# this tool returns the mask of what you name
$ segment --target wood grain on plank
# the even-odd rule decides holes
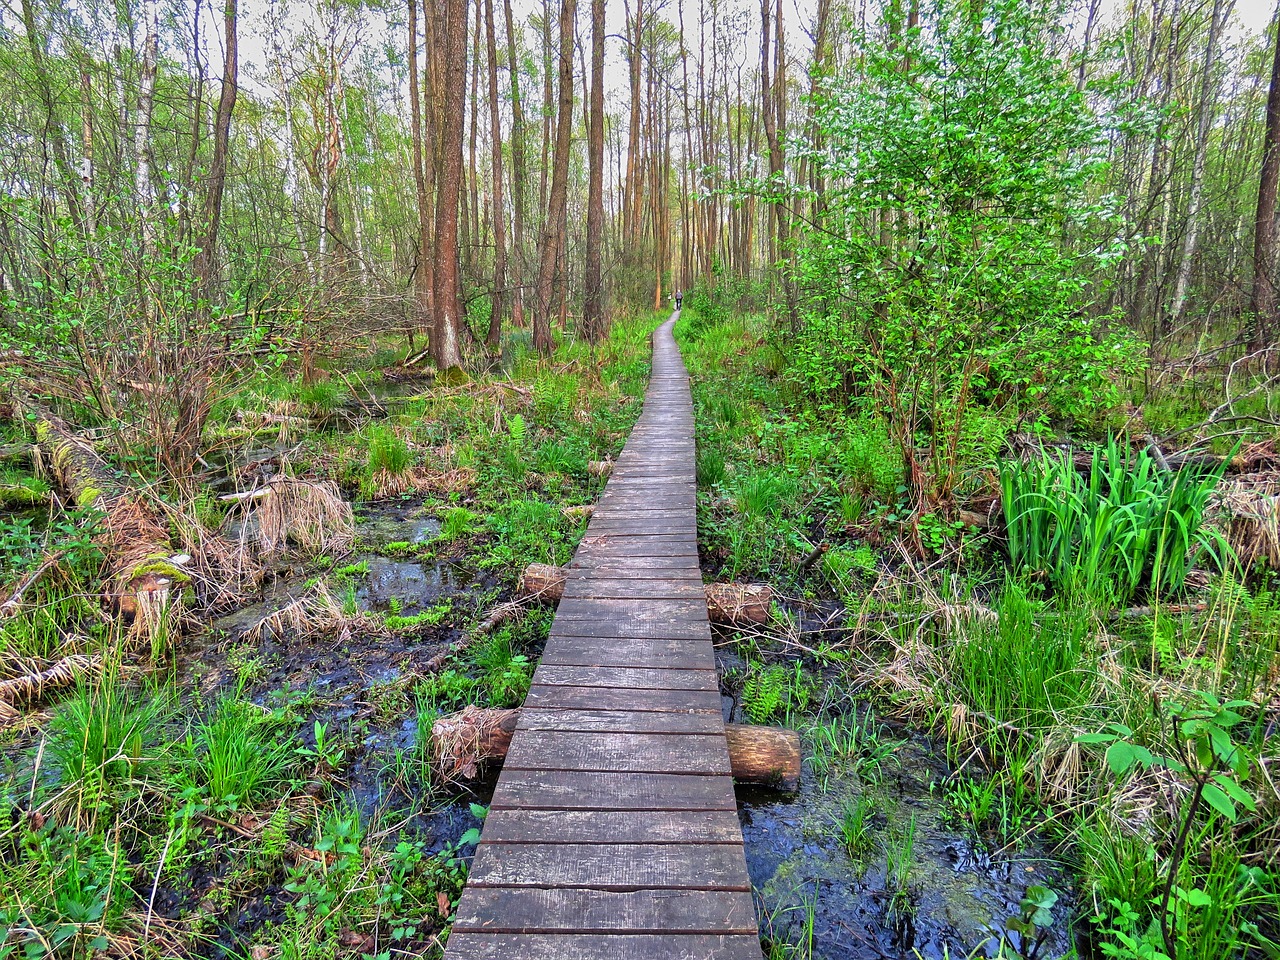
[[[721,844],[550,844],[480,844],[472,863],[467,884],[476,886],[591,887],[601,889],[624,889],[642,887],[700,890],[751,890],[742,850]]]
[[[503,772],[495,789],[491,809],[613,810],[737,810],[731,778],[725,776],[591,772],[531,771],[512,768]]]
[[[449,937],[447,956],[452,960],[761,960],[762,954],[758,935],[661,934],[601,936],[598,932],[565,934],[499,934],[465,931]]]
[[[701,712],[720,714],[722,706],[719,691],[687,690],[640,690],[604,687],[534,684],[525,700],[528,706],[562,709],[649,711],[682,713]]]
[[[736,812],[725,810],[643,811],[515,810],[492,810],[486,818],[484,826],[485,843],[535,842],[552,843],[570,839],[578,843],[687,843],[695,836],[700,843],[721,843],[742,845],[742,832]]]
[[[719,734],[724,728],[719,715],[710,711],[698,713],[618,710],[563,710],[539,708],[526,703],[520,712],[518,727],[531,730],[572,730],[614,732],[709,734]]]
[[[546,685],[594,686],[652,690],[688,690],[719,691],[718,678],[714,669],[694,670],[675,670],[645,667],[592,666],[573,666],[543,663],[535,670],[532,683]]]
[[[659,773],[674,771],[690,774],[713,775],[731,775],[731,768],[724,736],[663,733],[561,731],[518,729],[513,738],[503,768],[543,770],[640,772]]]
[[[522,888],[516,889],[472,887],[460,901],[453,931],[481,930],[489,932],[534,933],[599,930],[611,933],[636,934],[669,932],[752,934],[756,928],[754,906],[750,892],[655,889],[624,891],[572,888]]]

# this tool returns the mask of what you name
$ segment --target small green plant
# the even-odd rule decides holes
[[[854,862],[860,864],[864,862],[872,847],[872,837],[869,831],[872,808],[872,800],[867,794],[861,793],[856,798],[846,801],[841,810],[840,818],[838,822],[841,844],[849,857]]]
[[[444,511],[441,529],[440,538],[444,540],[455,540],[470,536],[477,528],[478,515],[465,507],[451,507]]]
[[[1029,887],[1020,903],[1018,914],[1008,917],[1005,922],[1003,931],[992,931],[1000,940],[1000,956],[1013,960],[1039,960],[1048,944],[1050,929],[1054,921],[1052,909],[1058,902],[1058,894],[1048,887],[1037,885]]]
[[[232,693],[216,703],[205,720],[198,723],[186,744],[190,780],[210,804],[231,809],[254,806],[277,795],[283,790],[290,765],[291,747],[281,736],[281,725],[272,714]]]
[[[448,598],[414,615],[399,615],[400,604],[398,600],[393,597],[392,610],[384,618],[384,622],[388,629],[395,631],[406,631],[425,626],[437,626],[447,618],[453,609],[452,599]]]
[[[1108,731],[1076,737],[1079,743],[1106,745],[1105,762],[1113,774],[1120,777],[1132,770],[1162,767],[1189,779],[1193,786],[1178,815],[1166,869],[1154,901],[1154,921],[1158,926],[1165,957],[1176,960],[1180,948],[1186,946],[1187,910],[1212,907],[1215,898],[1204,889],[1180,887],[1179,880],[1192,832],[1202,809],[1207,808],[1231,825],[1236,823],[1241,809],[1255,810],[1255,802],[1242,786],[1255,762],[1245,745],[1235,741],[1233,731],[1246,721],[1240,710],[1254,707],[1242,699],[1222,702],[1208,692],[1195,692],[1187,703],[1167,703],[1164,713],[1169,721],[1174,756],[1159,755],[1135,739],[1134,731],[1121,723],[1110,723]],[[1112,933],[1128,948],[1135,926],[1121,922],[1131,909],[1126,904]]]
[[[884,738],[882,726],[869,709],[860,714],[839,716],[824,722],[815,723],[808,731],[811,754],[810,764],[814,774],[824,781],[832,773],[846,773],[856,775],[866,783],[878,782],[884,764],[893,758],[898,742]]]
[[[911,889],[911,876],[914,868],[916,821],[913,814],[906,826],[891,830],[885,841],[886,867],[886,889],[890,897],[888,909],[889,915],[899,927],[903,927],[915,909]]]
[[[515,706],[522,702],[529,688],[532,669],[527,657],[514,652],[510,630],[504,630],[496,633],[476,648],[473,656],[475,664],[483,672],[479,682],[487,694],[491,705],[499,707]]]

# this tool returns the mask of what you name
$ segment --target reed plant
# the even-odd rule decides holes
[[[1207,471],[1197,468],[1163,469],[1147,451],[1134,451],[1113,436],[1103,450],[1095,451],[1086,475],[1077,470],[1070,456],[1053,454],[1001,467],[1000,480],[1009,555],[1014,569],[1045,578],[1058,592],[1127,601],[1144,588],[1157,597],[1180,591],[1192,566],[1202,555],[1217,567],[1226,564],[1233,553],[1224,537],[1205,523],[1210,500],[1226,464]]]

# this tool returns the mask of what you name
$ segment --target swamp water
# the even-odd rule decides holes
[[[951,823],[940,786],[946,766],[927,739],[913,737],[899,742],[885,758],[876,780],[832,772],[825,779],[814,773],[807,758],[799,792],[790,798],[759,788],[738,788],[738,799],[749,873],[756,892],[763,936],[799,947],[791,956],[844,960],[920,957],[929,960],[998,955],[999,935],[1031,886],[1048,886],[1061,896],[1051,933],[1039,957],[1061,957],[1070,949],[1065,920],[1068,883],[1057,863],[1032,842],[1008,854],[993,854],[988,844]],[[863,796],[861,834],[854,837],[854,853],[846,848],[841,824]]]

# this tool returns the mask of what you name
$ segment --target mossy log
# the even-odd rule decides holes
[[[472,780],[486,762],[500,762],[505,758],[518,723],[520,708],[497,709],[468,706],[461,711],[438,719],[432,726],[432,740],[436,761],[447,776]],[[732,775],[738,783],[766,786],[787,792],[798,790],[801,771],[800,736],[793,730],[764,726],[725,724]]]
[[[140,631],[149,634],[174,622],[190,578],[176,561],[167,526],[143,494],[127,487],[91,445],[75,434],[62,420],[45,410],[34,408],[37,417],[32,422],[42,465],[49,478],[69,501],[82,508],[93,508],[103,513],[103,532],[99,539],[109,567],[103,596],[111,611]]]
[[[767,623],[772,611],[773,594],[769,585],[753,584],[724,584],[714,583],[705,585],[709,617],[713,621],[723,623]],[[556,603],[562,598],[568,574],[566,568],[536,563],[526,567],[521,577],[518,592],[521,598]]]

